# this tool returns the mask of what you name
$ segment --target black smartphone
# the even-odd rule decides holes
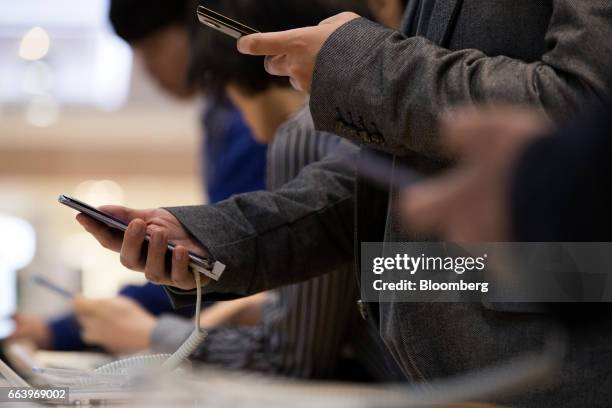
[[[117,218],[110,214],[101,211],[81,201],[66,195],[60,195],[58,199],[60,203],[80,212],[106,225],[111,228],[124,232],[127,228],[127,223]],[[199,272],[214,280],[219,280],[225,268],[223,264],[195,254],[189,251],[190,264],[189,262],[190,270]],[[171,265],[172,253],[175,247],[175,243],[169,243],[166,255],[166,262],[169,267]],[[146,234],[145,239],[145,244],[149,242],[150,236]]]
[[[198,6],[197,15],[200,22],[205,25],[232,37],[238,39],[244,36],[260,32],[252,28],[214,11],[203,6]]]

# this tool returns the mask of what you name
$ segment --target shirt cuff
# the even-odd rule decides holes
[[[71,314],[69,314],[48,321],[48,325],[51,336],[52,349],[58,351],[80,351],[84,350],[88,347],[81,338],[80,330],[81,330],[80,326],[75,316]]]

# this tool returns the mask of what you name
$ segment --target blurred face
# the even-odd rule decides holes
[[[368,0],[368,4],[374,16],[378,22],[388,27],[395,29],[399,28],[404,10],[403,4],[401,0]]]
[[[145,66],[148,71],[164,90],[179,98],[185,98],[195,95],[195,90],[188,87],[186,83],[188,69],[190,58],[190,53],[188,35],[187,30],[182,26],[177,24],[163,28],[145,38],[133,44],[134,49],[143,58]]]

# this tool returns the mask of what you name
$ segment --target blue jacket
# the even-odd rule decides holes
[[[247,192],[265,190],[265,177],[267,146],[259,144],[253,139],[251,132],[243,120],[240,112],[230,107],[214,106],[204,114],[204,126],[206,130],[206,136],[202,145],[202,180],[206,180],[209,202],[214,203],[225,200],[233,195]]]

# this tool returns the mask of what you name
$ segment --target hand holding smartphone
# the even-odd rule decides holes
[[[99,210],[83,202],[71,197],[62,194],[58,199],[60,203],[78,211],[99,222],[104,224],[110,228],[124,232],[127,230],[128,224],[124,221],[112,215]],[[214,280],[219,280],[226,266],[209,258],[198,255],[189,251],[189,270],[201,273]],[[173,242],[169,242],[167,247],[166,256],[166,268],[168,269],[172,263],[172,255],[176,246]],[[150,237],[147,233],[144,238],[146,246],[150,241]]]

